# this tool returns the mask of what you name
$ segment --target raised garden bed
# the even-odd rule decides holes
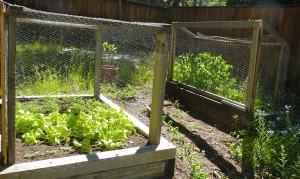
[[[203,114],[210,118],[215,120],[221,123],[230,128],[233,127],[233,116],[238,115],[240,119],[239,124],[241,127],[245,127],[250,120],[254,119],[252,115],[244,110],[240,105],[233,103],[235,102],[216,99],[211,99],[209,95],[209,97],[202,91],[187,85],[177,83],[173,81],[167,81],[166,86],[166,95],[170,98],[175,98],[179,100],[185,106],[193,110]]]
[[[2,169],[0,173],[1,178],[88,178],[92,177],[103,178],[114,178],[123,177],[138,178],[142,177],[155,178],[163,177],[172,178],[174,171],[174,161],[176,150],[174,146],[163,138],[161,138],[161,143],[158,145],[141,146],[110,151],[98,152],[87,154],[76,155],[67,157],[36,161],[24,163],[18,163]],[[149,128],[127,112],[124,112],[140,133],[146,137],[148,137]],[[102,95],[100,97],[101,101],[102,101],[118,111],[122,109]],[[37,97],[23,98],[23,100],[39,98]],[[84,96],[90,98],[93,96]]]

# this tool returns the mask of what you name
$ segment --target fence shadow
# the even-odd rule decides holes
[[[195,134],[188,129],[186,127],[174,120],[170,117],[166,118],[166,122],[171,121],[169,120],[173,121],[173,127],[179,127],[179,132],[186,135],[186,137],[192,141],[197,147],[202,149],[206,151],[205,157],[209,160],[219,168],[220,168],[221,172],[225,174],[231,178],[245,178],[243,177],[250,178],[254,178],[254,171],[248,166],[244,163],[243,162],[241,166],[242,168],[242,172],[238,171],[236,167],[221,156],[216,149],[214,149],[211,145],[207,143],[207,141],[200,136]]]

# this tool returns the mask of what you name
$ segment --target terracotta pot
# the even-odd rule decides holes
[[[110,83],[116,82],[115,81],[118,69],[117,67],[112,66],[102,65],[101,68],[101,82]]]

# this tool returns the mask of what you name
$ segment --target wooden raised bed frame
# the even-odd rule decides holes
[[[8,99],[1,101],[2,113],[2,139],[1,143],[2,155],[2,161],[3,166],[0,166],[0,179],[25,178],[123,178],[172,178],[174,174],[176,147],[161,137],[161,124],[162,110],[165,91],[167,60],[167,32],[170,25],[162,24],[157,24],[133,23],[103,19],[92,19],[85,17],[57,14],[39,11],[33,11],[19,6],[9,5],[5,13],[8,27],[8,53],[7,72],[2,70],[1,76],[3,81],[7,83],[7,88],[2,84],[2,99]],[[52,18],[63,20],[53,25],[63,26],[68,25],[75,27],[94,29],[96,34],[96,44],[94,90],[94,95],[68,95],[52,96],[55,97],[78,96],[88,98],[94,98],[107,104],[118,111],[121,108],[115,104],[100,93],[101,75],[101,71],[100,67],[102,58],[102,26],[112,26],[118,28],[122,27],[126,28],[130,27],[147,29],[156,31],[156,49],[154,78],[152,96],[152,105],[153,109],[150,116],[150,128],[131,115],[125,112],[141,133],[148,138],[148,146],[130,148],[104,152],[38,161],[18,164],[15,164],[15,124],[16,110],[15,108],[16,100],[31,100],[37,98],[43,98],[44,96],[16,97],[16,28],[17,20],[22,21],[28,21],[34,23],[51,23]],[[68,23],[68,19],[79,20],[77,21],[88,20],[91,25]],[[38,14],[42,20],[36,20],[32,21],[32,13]],[[4,57],[1,57],[1,61],[2,67],[6,65]],[[4,17],[3,12],[4,11],[0,11],[1,18]],[[1,10],[3,10],[3,4],[0,3]],[[1,34],[3,37],[4,33],[2,28]],[[8,77],[6,82],[5,78],[6,74]],[[3,54],[3,48],[1,48]]]
[[[18,164],[14,164],[5,168],[3,167],[0,173],[0,178],[6,179],[33,178],[117,178],[121,177],[140,178],[172,178],[174,173],[174,169],[176,150],[174,146],[165,139],[161,137],[160,140],[160,144],[116,150],[112,151],[100,152],[90,154],[73,156],[68,157],[51,159]],[[125,113],[136,126],[138,131],[146,137],[149,137],[149,128],[137,119],[125,111]],[[122,109],[117,105],[102,95],[100,95],[100,100],[116,110]],[[17,99],[21,101],[26,101],[45,97],[43,96],[32,96],[30,97],[18,97]],[[69,95],[69,96],[89,98],[93,98],[93,95]],[[52,96],[55,97],[65,97],[63,96]]]

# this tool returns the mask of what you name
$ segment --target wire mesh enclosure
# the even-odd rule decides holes
[[[148,138],[150,143],[154,145],[160,144],[160,130],[163,98],[165,82],[167,58],[168,36],[170,29],[168,24],[128,22],[97,18],[92,18],[58,14],[34,10],[19,6],[9,5],[9,9],[6,13],[6,26],[4,35],[6,56],[3,64],[8,68],[2,76],[7,78],[1,80],[9,85],[1,88],[8,94],[2,96],[2,100],[6,96],[8,100],[2,103],[2,110],[6,105],[8,110],[4,112],[5,116],[3,120],[7,122],[1,133],[9,135],[3,141],[2,149],[7,147],[8,151],[3,154],[8,164],[14,164],[16,125],[16,100],[25,101],[39,98],[76,96],[89,98],[93,97],[106,103],[113,108],[119,110],[121,109],[108,99],[112,99],[120,105],[122,100],[128,100],[138,97],[144,98],[153,105],[151,118],[155,118],[159,120],[151,120],[149,132],[146,126],[140,128]],[[142,124],[133,118],[135,124]]]
[[[242,21],[240,22],[210,22],[188,23],[173,23],[173,41],[171,61],[173,62],[169,68],[169,78],[179,83],[183,83],[188,88],[219,101],[228,102],[241,107],[245,110],[251,111],[253,107],[255,95],[256,93],[256,103],[260,103],[265,100],[276,99],[278,91],[283,90],[283,81],[282,77],[285,77],[286,64],[282,59],[288,59],[288,49],[285,42],[278,37],[267,24],[256,21]],[[262,27],[266,27],[265,31]]]

